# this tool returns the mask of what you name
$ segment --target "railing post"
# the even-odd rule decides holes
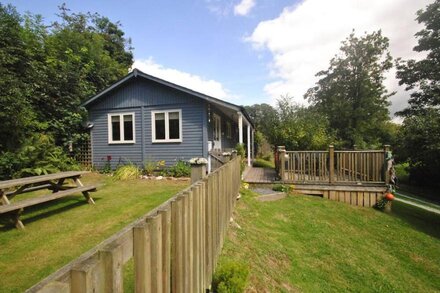
[[[383,178],[386,184],[388,185],[390,182],[390,177],[388,168],[387,153],[388,153],[390,149],[390,145],[384,145],[384,157],[383,174]]]
[[[284,181],[285,175],[285,159],[286,151],[284,147],[280,147],[279,155],[280,157],[280,175],[281,181]]]
[[[331,185],[334,181],[334,147],[335,146],[331,145],[329,147],[329,182]]]

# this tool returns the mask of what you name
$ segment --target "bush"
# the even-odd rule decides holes
[[[257,167],[270,168],[275,168],[275,167],[273,162],[262,159],[256,159],[253,163],[253,167]]]
[[[165,161],[162,160],[160,161],[146,160],[144,164],[144,173],[149,176],[153,175],[154,171],[156,171],[165,166]]]
[[[244,291],[246,287],[249,273],[249,270],[247,266],[241,263],[233,261],[228,261],[223,263],[220,263],[213,277],[213,292],[222,293],[240,293]]]
[[[406,162],[406,163],[397,164],[393,167],[395,167],[396,175],[398,179],[398,182],[404,183],[408,183],[409,181],[409,163]]]
[[[142,174],[139,168],[135,165],[131,163],[130,164],[118,166],[114,173],[114,179],[119,180],[130,180],[140,178],[138,177]]]
[[[176,164],[170,167],[165,169],[162,173],[163,176],[182,177],[189,177],[191,173],[191,168],[189,163],[185,161],[181,160],[179,160]]]
[[[274,191],[289,193],[294,190],[294,185],[277,184],[275,184],[272,189]]]
[[[81,168],[76,161],[67,155],[63,148],[56,146],[52,137],[44,134],[35,134],[29,138],[17,152],[5,152],[0,155],[0,180],[53,173],[71,170],[78,170]]]

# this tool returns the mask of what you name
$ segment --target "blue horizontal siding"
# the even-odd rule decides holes
[[[94,125],[91,131],[92,139],[92,152],[93,164],[99,169],[103,168],[108,156],[112,156],[111,165],[114,169],[119,162],[124,163],[129,161],[141,166],[147,160],[165,160],[167,167],[176,163],[179,159],[188,160],[193,157],[199,157],[206,156],[206,148],[204,140],[207,135],[206,103],[201,99],[154,82],[143,79],[134,79],[121,87],[101,98],[89,108],[89,119]],[[164,110],[182,109],[182,143],[152,143],[151,111]],[[108,144],[108,113],[123,113],[125,112],[135,112],[135,136],[136,142],[132,144]]]
[[[94,125],[91,132],[92,138],[92,151],[93,163],[98,169],[103,168],[107,160],[107,155],[112,157],[111,163],[113,169],[119,163],[133,162],[138,165],[142,165],[141,125],[142,121],[141,108],[135,108],[127,109],[121,108],[123,109],[103,110],[98,110],[90,111],[89,114],[90,119]],[[125,113],[128,112],[135,112],[135,144],[108,144],[108,114],[113,113]]]
[[[184,103],[188,104],[200,102],[200,98],[196,97],[190,95],[157,83],[153,81],[138,77],[130,80],[118,88],[109,93],[98,100],[89,107],[89,110],[109,109],[128,108],[146,106],[169,105]]]
[[[171,107],[159,106],[145,108],[144,114],[145,130],[145,158],[156,160],[165,160],[167,165],[171,165],[180,159],[184,160],[188,160],[193,157],[203,157],[203,123],[204,107],[202,102],[187,104],[178,104]],[[151,111],[164,110],[169,109],[182,109],[182,143],[152,143]]]

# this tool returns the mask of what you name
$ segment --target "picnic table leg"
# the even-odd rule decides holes
[[[82,192],[84,197],[85,197],[89,204],[95,204],[94,200],[93,199],[90,195],[89,192],[85,191],[83,192]],[[74,181],[77,186],[78,187],[82,187],[84,186],[80,180],[79,178],[74,178]]]
[[[0,190],[0,195],[1,203],[2,205],[6,205],[10,204],[10,202],[5,193],[3,190]]]
[[[20,217],[24,210],[22,209],[20,209],[16,211],[13,218],[15,226],[18,229],[23,230],[25,229],[24,225],[20,219]]]
[[[65,180],[65,178],[60,178],[62,179],[58,179],[60,180],[56,183],[55,184],[51,183],[53,190],[52,189],[53,193],[58,192],[61,188]]]

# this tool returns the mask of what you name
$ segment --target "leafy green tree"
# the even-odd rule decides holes
[[[399,140],[397,153],[401,159],[409,161],[410,180],[414,183],[439,186],[440,178],[440,56],[440,1],[436,0],[424,9],[417,12],[417,21],[426,27],[417,33],[418,43],[414,51],[427,53],[425,58],[419,61],[411,60],[404,61],[399,59],[396,63],[398,71],[397,76],[401,85],[406,85],[406,90],[411,91],[408,107],[399,113],[404,119],[403,124],[399,132]]]
[[[279,122],[277,110],[270,105],[265,103],[261,104],[255,104],[251,106],[245,106],[245,108],[255,125],[256,129],[264,136],[273,144],[275,143],[274,138],[274,129],[278,128]]]
[[[28,13],[22,17],[13,6],[0,4],[0,108],[0,178],[9,178],[15,174],[24,174],[20,169],[32,170],[36,166],[49,170],[64,169],[56,166],[64,164],[50,159],[55,157],[65,161],[67,157],[60,154],[69,140],[79,141],[88,135],[81,126],[86,114],[80,107],[81,102],[100,91],[126,74],[133,63],[133,56],[130,40],[125,38],[119,23],[113,23],[109,19],[98,14],[84,13],[71,13],[64,4],[60,8],[59,20],[46,26],[41,16]],[[38,143],[37,136],[46,138],[43,149],[52,150],[46,153],[33,144]]]
[[[388,97],[395,93],[388,93],[383,83],[385,78],[384,73],[392,67],[392,59],[388,51],[389,43],[380,30],[360,37],[355,36],[354,31],[341,45],[340,54],[331,59],[329,69],[318,72],[317,76],[321,77],[316,86],[309,89],[305,96],[319,112],[327,117],[330,127],[335,130],[338,138],[347,148],[355,144],[361,147],[370,147],[382,143],[381,139],[387,130],[386,123],[390,120],[388,108],[389,104]]]
[[[329,124],[327,119],[312,107],[302,107],[293,103],[291,98],[287,96],[279,98],[277,107],[279,119],[279,124],[277,128],[272,130],[274,133],[274,145],[285,145],[287,150],[320,150],[327,149],[329,144],[335,143],[335,138],[329,127]]]
[[[30,101],[27,98],[31,89],[24,81],[29,74],[28,64],[30,57],[26,50],[26,45],[23,41],[23,29],[21,26],[22,19],[15,9],[12,5],[3,6],[0,2],[0,109],[0,152],[9,150],[13,150],[18,147],[32,130],[33,120],[34,117]]]

